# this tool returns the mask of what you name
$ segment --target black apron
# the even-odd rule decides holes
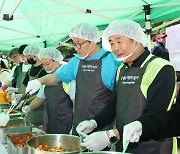
[[[43,103],[38,107],[35,109],[31,111],[27,114],[27,120],[31,123],[37,127],[45,124],[46,118],[45,120],[46,115],[44,114],[46,113],[45,109],[46,111],[45,106],[45,102]],[[39,78],[39,76],[41,72],[42,70],[43,72],[43,68],[36,74],[38,75],[33,76],[29,75],[31,74],[30,72],[32,71],[32,67],[28,70],[29,80],[29,81]],[[36,93],[31,96],[37,95],[37,91]]]
[[[108,89],[107,89],[102,80],[101,73],[102,63],[102,59],[107,56],[110,52],[106,52],[100,59],[96,60],[84,61],[86,60],[80,60],[78,71],[76,79],[76,89],[75,106],[73,124],[73,129],[72,134],[77,135],[76,128],[79,123],[85,120],[89,120],[93,118],[105,105],[106,104],[109,97],[112,92]]]
[[[23,82],[27,72],[23,72],[22,70],[23,64],[21,63],[20,65],[19,72],[17,76],[16,88],[25,88],[25,84],[24,86]]]
[[[46,105],[48,117],[47,131],[46,131],[47,133],[56,134],[69,134],[70,131],[72,127],[73,115],[73,104],[71,100],[69,95],[65,92],[61,82],[51,86],[46,86],[44,90],[46,98]]]
[[[116,124],[118,129],[122,129],[124,125],[133,121],[142,115],[144,110],[145,109],[147,104],[147,100],[142,93],[140,88],[143,75],[145,73],[147,66],[155,57],[155,55],[148,60],[142,68],[138,67],[125,68],[128,67],[124,65],[121,69],[119,75],[119,79],[117,83],[117,88],[118,94],[117,92],[116,119]],[[172,152],[172,148],[164,147],[162,147],[165,141],[172,145],[172,138],[171,140],[167,139],[168,140],[164,139],[165,140],[161,140],[155,141],[156,140],[151,140],[147,142],[144,142],[129,144],[127,152],[135,154],[169,154]],[[121,151],[123,150],[122,146],[122,142],[119,141],[117,144],[117,151]]]

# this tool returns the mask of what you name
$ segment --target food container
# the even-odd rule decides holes
[[[10,119],[7,125],[3,127],[0,127],[0,141],[1,143],[5,143],[7,142],[6,139],[6,135],[14,133],[15,133],[31,132],[32,130],[32,123],[31,125],[28,121],[27,122],[25,118],[13,118],[15,119]]]
[[[119,152],[107,151],[95,151],[91,152],[83,152],[79,154],[123,154],[121,153],[123,152]],[[124,154],[128,154],[130,153],[122,153]]]
[[[4,109],[8,109],[9,108],[9,104],[1,104],[1,101],[0,103],[0,110]]]
[[[10,114],[10,118],[14,118],[23,117],[27,114],[26,113],[19,111],[13,109],[10,113],[9,116]],[[10,108],[1,108],[0,111],[1,114],[2,112],[7,113],[9,109]]]
[[[29,154],[53,154],[70,153],[79,153],[81,151],[80,148],[80,137],[72,135],[60,134],[44,134],[39,136],[33,137],[27,141],[28,153]],[[68,152],[49,152],[36,149],[38,147],[43,144],[53,148],[56,147],[62,147],[64,149],[68,150]]]
[[[42,130],[41,132],[37,132],[25,133],[16,133],[7,135],[8,152],[10,154],[27,154],[28,150],[26,145],[26,141],[30,138],[34,136],[38,136],[38,135],[42,134]],[[12,139],[13,138],[15,139]],[[18,143],[15,143],[16,142]]]

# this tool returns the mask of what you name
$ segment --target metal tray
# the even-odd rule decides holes
[[[26,120],[25,118],[13,118],[15,119],[10,119],[10,120],[6,126],[4,127],[0,127],[0,143],[7,143],[6,136],[6,135],[14,133],[21,133],[28,132],[32,132],[32,127],[33,125],[27,121]]]
[[[15,133],[7,135],[7,142],[8,148],[7,146],[8,150],[8,153],[11,154],[27,154],[28,153],[28,149],[27,146],[21,147],[14,144],[10,138],[9,135],[12,136],[19,136],[26,135],[32,133],[36,134],[36,136],[40,135],[44,133],[46,133],[42,131],[40,132],[36,132],[22,133]]]
[[[14,110],[12,110],[16,112],[17,113],[12,113],[8,114],[10,115],[10,118],[14,118],[23,117],[27,114],[25,113],[20,111]],[[0,113],[5,112],[6,113],[7,112],[9,108],[0,108]]]
[[[1,104],[0,102],[0,109],[8,109],[9,108],[9,104]]]

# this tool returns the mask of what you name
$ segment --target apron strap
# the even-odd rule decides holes
[[[141,66],[144,71],[144,73],[147,67],[150,62],[157,58],[156,56],[151,56],[151,55],[146,58],[148,59],[144,61],[146,62],[141,65]],[[149,59],[149,57],[150,57],[150,58]]]
[[[111,53],[112,52],[106,51],[108,52],[104,53],[100,59],[102,59]]]

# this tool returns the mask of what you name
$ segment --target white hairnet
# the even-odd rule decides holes
[[[79,24],[71,29],[70,34],[69,32],[69,37],[71,38],[75,37],[90,41],[96,43],[100,41],[100,33],[97,27],[88,23],[83,23]]]
[[[139,24],[131,20],[122,20],[120,21],[114,21],[108,25],[108,27],[104,30],[103,35],[103,39],[107,42],[109,42],[109,37],[115,35],[122,35],[132,39],[142,44],[144,47],[147,46],[147,42],[148,42],[146,34],[143,31],[143,30]]]
[[[54,48],[48,47],[50,48],[44,48],[38,55],[38,57],[39,59],[46,58],[60,62],[63,60],[63,57],[60,51],[55,48]]]
[[[26,55],[38,56],[39,52],[42,50],[41,47],[40,47],[37,45],[29,45],[23,50],[23,54]]]

